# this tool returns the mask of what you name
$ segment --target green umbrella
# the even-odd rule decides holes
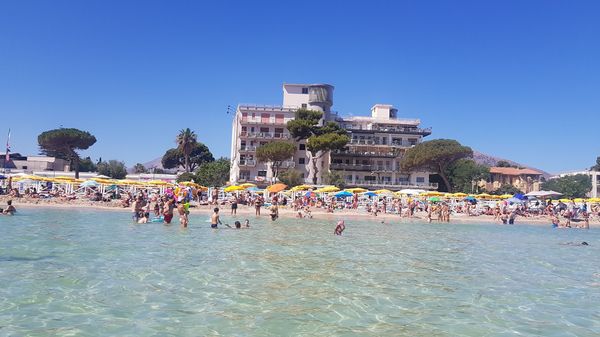
[[[440,198],[438,197],[433,197],[429,198],[429,201],[434,202],[439,202],[440,200]]]

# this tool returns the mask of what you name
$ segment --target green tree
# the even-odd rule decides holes
[[[510,184],[505,184],[503,185],[497,189],[491,192],[491,194],[498,195],[508,194],[513,195],[517,194],[521,194],[525,193],[516,187]]]
[[[193,146],[188,158],[190,168],[192,171],[204,163],[214,161],[214,157],[206,145],[197,141]],[[180,148],[173,148],[166,151],[161,160],[162,166],[166,169],[172,169],[180,167],[185,170],[186,164],[185,160],[185,155]]]
[[[227,158],[219,158],[218,160],[202,164],[196,171],[197,180],[196,183],[206,186],[212,186],[216,187],[225,185],[229,179],[230,165],[230,160]]]
[[[346,182],[342,172],[336,171],[331,171],[327,173],[326,173],[324,177],[324,180],[326,184],[332,185],[337,187],[343,190],[346,186]]]
[[[292,169],[281,172],[278,177],[279,181],[285,184],[290,187],[301,185],[304,181],[303,177],[301,172],[294,170],[293,171]]]
[[[190,162],[190,157],[192,150],[197,142],[197,136],[191,129],[188,128],[180,130],[180,131],[176,138],[177,148],[184,156],[184,169],[187,173],[191,171]]]
[[[489,167],[475,163],[472,159],[464,158],[456,161],[449,165],[446,171],[446,175],[454,192],[473,193],[478,193],[478,190],[473,190],[474,184],[477,188],[477,182],[488,179],[490,175]]]
[[[194,182],[198,179],[196,175],[193,173],[188,172],[184,172],[177,177],[176,181],[179,182],[186,182],[190,181]]]
[[[258,161],[264,163],[270,163],[271,167],[272,177],[277,178],[279,174],[279,170],[284,161],[292,158],[294,153],[296,149],[295,145],[291,143],[283,141],[273,141],[261,146],[256,149],[256,156]]]
[[[551,190],[562,193],[564,197],[569,198],[584,198],[590,192],[592,188],[592,183],[590,175],[581,174],[576,175],[566,176],[549,180],[542,184],[542,190]]]
[[[345,130],[340,127],[336,122],[328,122],[321,126],[320,123],[323,113],[319,111],[300,109],[295,112],[295,119],[287,122],[287,128],[291,135],[298,141],[303,140],[307,140],[307,150],[310,152],[313,171],[312,181],[316,185],[318,172],[317,162],[322,156],[333,150],[340,150],[344,148],[350,140]]]
[[[596,164],[593,166],[592,166],[590,170],[595,171],[600,171],[600,155],[596,160]]]
[[[115,179],[122,179],[126,177],[127,171],[124,162],[115,160],[110,160],[107,162],[101,162],[97,165],[98,173]]]
[[[447,176],[447,170],[450,165],[459,159],[472,157],[473,153],[472,149],[466,146],[462,146],[458,141],[447,139],[438,139],[421,143],[407,150],[402,160],[401,164],[402,170],[409,171],[420,168],[432,170],[440,176],[448,191],[452,193],[452,188]]]
[[[148,171],[144,165],[140,163],[136,163],[133,168],[134,173],[139,174],[144,173],[148,173]]]
[[[79,172],[94,172],[97,170],[96,165],[91,159],[89,156],[87,157],[79,160]],[[70,169],[73,170],[74,168]]]
[[[60,128],[42,132],[38,137],[38,143],[42,153],[46,155],[61,158],[69,161],[71,167],[75,167],[75,177],[79,179],[79,156],[76,150],[83,150],[87,149],[96,143],[96,138],[88,132],[73,128]]]

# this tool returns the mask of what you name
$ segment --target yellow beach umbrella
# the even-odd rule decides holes
[[[345,191],[349,191],[348,192],[356,194],[357,193],[362,193],[367,192],[367,189],[361,188],[348,188],[350,189],[345,189]]]
[[[395,194],[391,191],[386,189],[381,189],[379,190],[375,190],[374,193],[376,193],[378,195],[391,195]]]
[[[245,189],[252,187],[256,187],[256,185],[252,183],[242,183],[244,184],[240,184],[239,186],[244,188]]]
[[[443,196],[444,194],[444,193],[436,191],[430,191],[420,194],[422,196]]]
[[[569,203],[573,201],[571,199],[563,198],[564,199],[559,199],[559,201],[565,203]]]
[[[234,185],[232,185],[227,187],[222,191],[227,192],[232,192],[244,190],[245,188],[240,186]]]
[[[482,193],[475,196],[475,197],[479,199],[490,199],[492,196],[490,194],[484,193]]]
[[[511,198],[513,195],[509,194],[504,194],[500,196],[500,198],[505,199]]]
[[[457,198],[463,198],[469,196],[465,193],[459,192],[458,193],[454,193],[453,192],[452,197]]]
[[[340,189],[334,186],[327,186],[320,188],[315,191],[315,192],[320,193],[325,193],[336,192],[340,190]]]
[[[303,185],[294,186],[294,187],[290,189],[290,191],[295,192],[308,190],[309,189],[313,187],[309,185],[301,184]]]
[[[586,201],[585,199],[581,198],[576,198],[572,200],[576,203],[581,203]]]

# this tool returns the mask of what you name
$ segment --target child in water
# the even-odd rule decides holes
[[[338,221],[337,225],[334,231],[334,234],[337,235],[342,235],[342,234],[345,229],[345,222],[343,220],[339,220],[341,221]]]

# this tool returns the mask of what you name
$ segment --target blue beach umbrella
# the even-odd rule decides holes
[[[518,198],[514,197],[512,198],[510,198],[506,200],[507,202],[512,203],[523,203],[524,201]]]
[[[377,194],[373,192],[369,191],[364,193],[363,194],[363,195],[371,197],[377,196]]]
[[[250,187],[245,190],[248,191],[255,192],[261,190],[258,187],[254,186]]]
[[[0,174],[0,180],[6,179],[6,176]]]
[[[342,191],[337,193],[336,192],[335,197],[340,198],[349,197],[353,196],[353,194],[347,191]]]

